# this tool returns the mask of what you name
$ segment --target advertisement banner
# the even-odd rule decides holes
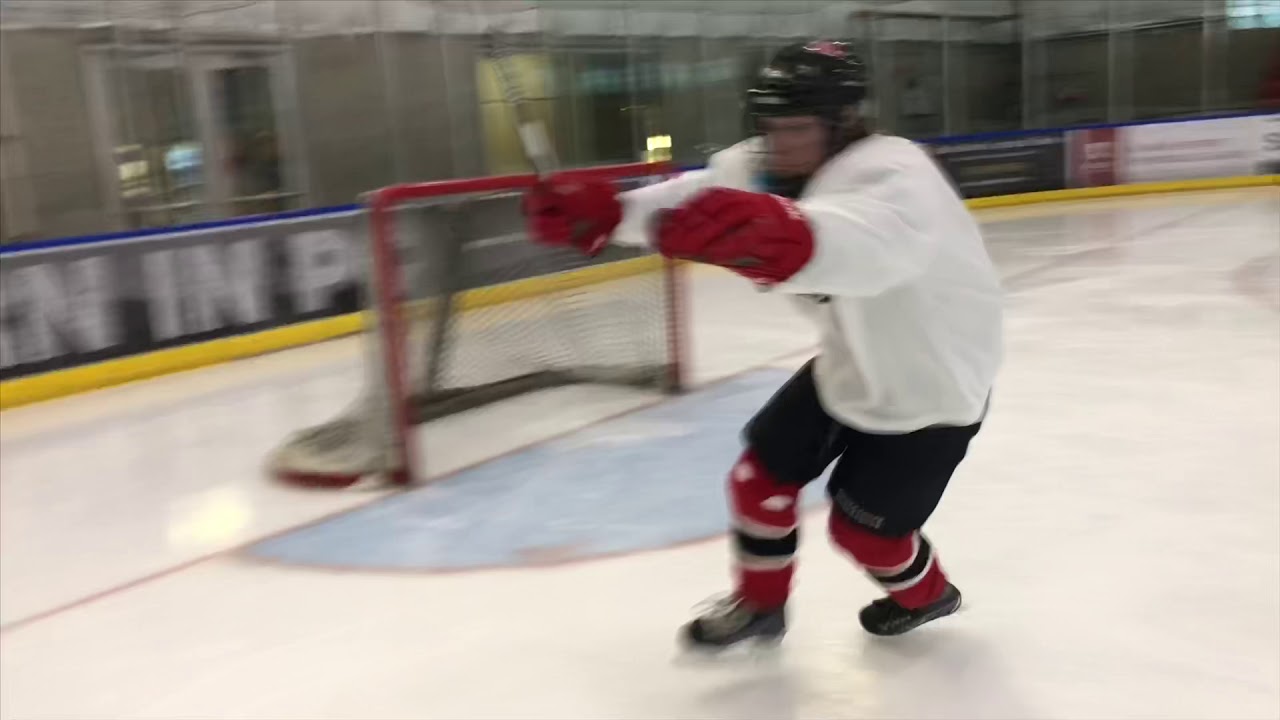
[[[1061,132],[1055,131],[1050,133],[986,140],[935,143],[931,152],[964,197],[971,198],[1059,189],[1064,188],[1064,138]]]
[[[1251,175],[1257,171],[1259,152],[1259,116],[1130,126],[1124,129],[1120,183],[1160,182],[1189,179]]]
[[[0,380],[79,365],[355,311],[359,306],[364,238],[355,225],[361,218],[354,214],[215,228],[199,231],[13,253],[0,256]]]
[[[1073,188],[1106,186],[1118,184],[1123,171],[1118,162],[1125,156],[1121,145],[1124,128],[1104,127],[1072,130],[1067,133],[1068,147],[1067,186]]]
[[[362,209],[297,218],[270,220],[0,254],[0,381],[28,375],[355,312],[369,306],[364,294],[368,259],[367,216]],[[435,297],[445,290],[454,292],[643,255],[646,249],[611,247],[592,259],[528,242],[516,194],[492,194],[455,204],[438,203],[399,210],[394,221],[403,286],[413,298]]]

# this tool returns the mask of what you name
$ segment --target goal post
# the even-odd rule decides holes
[[[342,488],[372,477],[397,486],[415,485],[430,475],[430,458],[423,458],[417,434],[423,424],[524,394],[579,384],[622,386],[644,393],[679,393],[684,387],[685,322],[679,265],[646,248],[609,247],[594,259],[573,249],[539,246],[525,236],[519,200],[539,179],[533,173],[386,186],[363,197],[368,222],[364,338],[367,350],[363,385],[355,402],[337,417],[289,436],[267,459],[270,474],[289,484]],[[565,176],[612,182],[624,189],[663,179],[674,172],[669,162],[614,165],[565,171]]]

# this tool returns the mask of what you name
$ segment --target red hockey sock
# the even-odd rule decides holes
[[[832,510],[829,522],[829,533],[833,543],[848,554],[902,606],[909,609],[922,607],[938,599],[947,585],[947,578],[926,537],[918,531],[899,537],[887,537],[874,534],[848,520],[837,510]]]
[[[733,514],[733,539],[736,551],[734,567],[738,594],[749,604],[766,609],[779,607],[787,601],[794,569],[794,555],[798,546],[797,504],[801,486],[780,483],[772,477],[748,449],[731,472],[727,488]]]

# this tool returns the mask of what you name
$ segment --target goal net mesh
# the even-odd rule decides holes
[[[675,267],[648,249],[611,246],[594,258],[573,250],[536,245],[526,237],[519,199],[532,180],[531,176],[407,185],[388,189],[398,199],[372,211],[369,249],[366,335],[369,342],[367,381],[356,403],[335,419],[301,431],[276,450],[269,463],[276,477],[300,484],[346,486],[370,474],[384,474],[395,483],[422,478],[424,460],[414,453],[413,426],[530,392],[582,383],[625,386],[648,392],[671,393],[681,390],[678,286]],[[655,166],[643,165],[577,171],[607,177],[624,189],[663,178]]]

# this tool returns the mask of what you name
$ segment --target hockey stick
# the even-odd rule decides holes
[[[486,52],[494,68],[496,77],[505,102],[512,110],[515,118],[517,135],[524,155],[533,169],[539,183],[552,173],[560,169],[559,160],[543,123],[534,116],[521,86],[515,69],[512,64],[513,49],[506,43],[502,42],[502,31],[491,24],[486,35]],[[579,240],[591,230],[591,223],[581,220],[571,228],[570,244],[580,248]],[[536,274],[541,275],[554,272],[555,268],[549,265],[549,257],[538,253],[532,259]],[[586,250],[593,257],[599,253],[607,242],[606,238]]]
[[[516,122],[516,132],[524,155],[540,181],[561,167],[552,143],[542,122],[534,117],[511,64],[511,48],[501,42],[500,30],[491,27],[486,36],[486,52],[493,64],[500,89],[507,104],[512,109]],[[573,229],[573,237],[575,241],[589,230],[589,224],[582,223]]]
[[[516,129],[524,155],[540,180],[558,168],[558,161],[542,123],[534,118],[518,82],[516,73],[510,62],[510,51],[499,41],[500,33],[495,27],[489,27],[483,52],[492,62],[504,100],[512,108],[516,118]],[[435,398],[440,392],[440,380],[444,359],[443,354],[449,329],[458,311],[454,305],[455,291],[460,289],[461,274],[445,271],[441,279],[443,305],[435,322],[428,347],[428,361],[424,398]],[[455,268],[462,262],[463,246],[470,227],[470,217],[456,205],[446,206],[448,217],[447,225],[454,240],[446,246],[448,255],[442,264],[443,268]],[[483,17],[484,13],[473,0],[472,9],[477,18]],[[541,256],[535,256],[534,263],[541,265]],[[537,267],[535,273],[539,275],[544,268]]]
[[[516,119],[516,130],[523,153],[539,179],[559,169],[559,162],[543,124],[532,115],[529,105],[519,84],[515,70],[511,65],[511,49],[500,41],[501,35],[499,30],[491,27],[486,36],[486,53],[492,62],[500,89],[506,102],[512,109]]]

